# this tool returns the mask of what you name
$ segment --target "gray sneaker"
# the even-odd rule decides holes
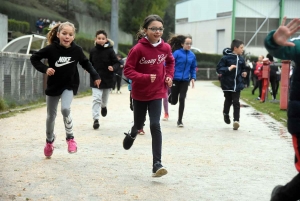
[[[233,130],[238,130],[239,126],[240,126],[238,121],[234,121],[233,126]]]

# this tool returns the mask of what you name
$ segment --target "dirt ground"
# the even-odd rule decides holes
[[[241,127],[236,131],[232,130],[232,125],[228,125],[223,122],[222,110],[224,97],[221,90],[208,81],[197,81],[195,89],[189,89],[186,101],[183,121],[185,128],[177,128],[176,124],[177,120],[178,106],[169,105],[170,121],[161,121],[163,136],[163,144],[162,163],[168,169],[168,174],[160,178],[151,178],[152,168],[152,161],[151,138],[148,119],[145,128],[146,135],[138,136],[130,150],[123,150],[122,143],[125,136],[123,133],[128,131],[132,124],[133,115],[129,107],[129,94],[126,86],[122,87],[122,94],[111,94],[109,98],[108,115],[104,118],[100,117],[100,130],[94,130],[92,126],[93,122],[91,112],[91,97],[75,98],[72,103],[72,115],[74,123],[74,132],[79,151],[75,154],[68,154],[61,112],[59,112],[56,120],[55,131],[57,135],[54,153],[51,159],[44,158],[46,107],[39,108],[20,113],[12,117],[0,119],[0,200],[38,200],[61,201],[69,200],[108,201],[123,201],[136,200],[151,201],[155,200],[174,201],[212,201],[216,200],[233,201],[265,201],[270,199],[270,194],[274,186],[288,182],[296,173],[293,162],[294,158],[291,139],[285,127],[267,115],[251,115],[257,112],[251,107],[241,108]]]

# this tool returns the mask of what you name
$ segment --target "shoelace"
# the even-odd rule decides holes
[[[124,134],[128,136],[132,139],[136,139],[134,138],[130,135],[130,131],[127,132],[129,133],[125,133],[124,131]]]

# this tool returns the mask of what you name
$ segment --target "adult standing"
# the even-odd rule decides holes
[[[171,89],[171,93],[169,97],[169,101],[172,105],[176,105],[179,97],[179,106],[177,126],[182,127],[184,126],[182,121],[185,104],[185,100],[189,84],[192,83],[192,88],[194,88],[194,83],[196,79],[196,67],[197,63],[195,54],[191,50],[192,40],[192,36],[177,35],[173,35],[168,41],[172,48],[173,55],[175,60],[175,69],[172,88]]]

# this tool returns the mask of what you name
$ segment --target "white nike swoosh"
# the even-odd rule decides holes
[[[71,63],[75,61],[73,61],[59,64],[56,60],[55,66],[58,67],[62,67],[63,66]]]

